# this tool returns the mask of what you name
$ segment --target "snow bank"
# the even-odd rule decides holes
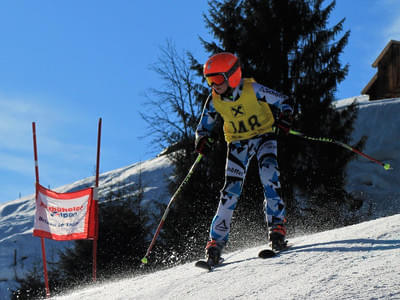
[[[347,183],[346,190],[366,200],[360,212],[364,215],[368,214],[370,219],[400,213],[400,134],[400,123],[399,119],[400,111],[400,99],[389,99],[387,100],[364,102],[358,104],[359,109],[358,118],[355,123],[355,129],[352,136],[354,142],[359,140],[363,136],[368,136],[367,142],[363,150],[367,154],[383,162],[388,163],[392,166],[393,170],[388,171],[376,164],[360,156],[348,164],[347,169]]]
[[[357,96],[343,99],[336,101],[335,101],[332,103],[333,105],[336,109],[340,109],[348,106],[354,103],[355,104],[360,104],[364,103],[369,102],[369,95],[359,95],[361,96]]]
[[[146,275],[118,280],[81,289],[63,296],[54,297],[58,300],[66,300],[129,299],[270,299],[352,299],[400,299],[400,215],[397,215],[329,231],[292,239],[294,246],[289,250],[274,258],[263,260],[256,257],[260,247],[225,254],[226,264],[210,273],[202,269],[195,268],[193,263]]]

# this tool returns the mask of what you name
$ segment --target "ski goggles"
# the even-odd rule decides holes
[[[229,80],[229,77],[238,69],[240,64],[238,59],[233,66],[232,65],[231,69],[226,72],[220,72],[207,74],[206,73],[205,78],[209,86],[216,85],[220,85]]]
[[[220,85],[224,83],[224,82],[228,80],[225,73],[212,73],[214,74],[206,75],[206,80],[209,86],[216,85]]]

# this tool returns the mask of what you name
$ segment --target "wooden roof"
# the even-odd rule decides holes
[[[400,41],[392,40],[390,40],[383,50],[381,52],[374,62],[373,61],[372,67],[377,68],[380,61],[386,54],[392,45],[400,45]],[[376,81],[378,77],[378,76],[377,72],[371,79],[361,92],[361,94],[367,94],[369,90]]]
[[[385,47],[373,63],[372,66],[372,67],[376,68],[378,65],[379,61],[383,58],[386,53],[390,48],[393,44],[395,44],[400,45],[400,41],[392,40],[385,46]]]
[[[367,94],[368,90],[370,89],[377,79],[378,78],[378,74],[376,73],[373,77],[363,89],[361,92],[361,95]]]

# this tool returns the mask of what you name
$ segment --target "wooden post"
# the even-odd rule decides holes
[[[35,186],[36,192],[36,200],[38,196],[37,189],[39,182],[38,158],[37,151],[36,133],[36,129],[35,122],[32,122],[33,142],[34,151],[35,171],[36,182]],[[41,237],[41,243],[42,253],[43,265],[44,275],[46,294],[46,298],[50,298],[50,291],[48,279],[47,263],[46,260],[45,242],[43,237]]]

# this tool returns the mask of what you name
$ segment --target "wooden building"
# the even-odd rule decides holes
[[[371,100],[394,98],[400,98],[400,41],[391,40],[386,46],[372,65],[372,67],[377,68],[377,72],[361,92],[361,94],[369,95]]]

